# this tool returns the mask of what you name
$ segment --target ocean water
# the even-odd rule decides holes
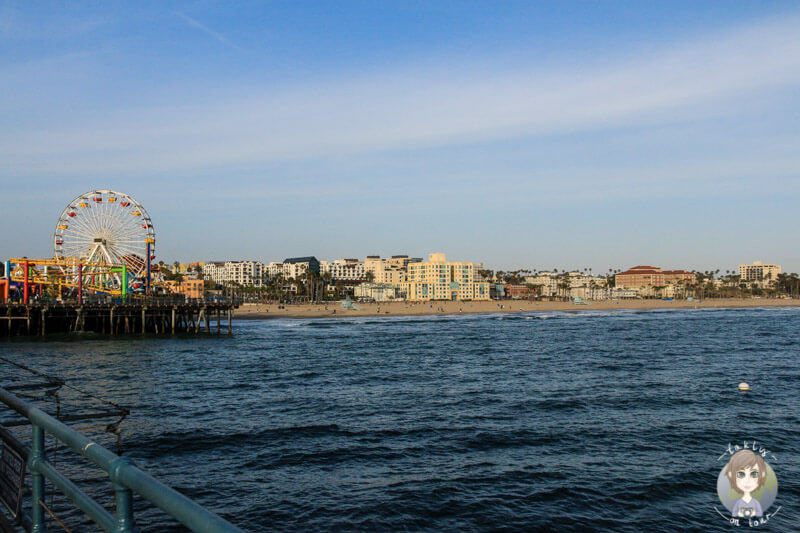
[[[756,441],[765,448],[779,483],[777,502],[766,512],[780,511],[760,528],[772,531],[800,530],[800,311],[796,308],[594,312],[297,320],[237,321],[234,336],[217,338],[73,339],[56,342],[12,342],[0,344],[2,355],[61,377],[94,394],[132,408],[122,427],[125,455],[147,471],[248,531],[484,531],[488,530],[595,531],[726,531],[737,528],[727,522],[715,489],[727,446]],[[137,502],[139,524],[144,531],[182,531],[159,512]],[[753,390],[739,393],[738,382],[747,381]]]

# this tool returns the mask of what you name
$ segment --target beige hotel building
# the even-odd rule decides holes
[[[773,285],[776,281],[778,276],[782,271],[781,266],[776,264],[766,264],[759,261],[755,261],[751,264],[740,264],[738,268],[739,275],[742,282],[759,283],[769,286]]]
[[[468,262],[447,262],[444,253],[431,253],[427,262],[411,262],[408,266],[408,281],[400,284],[401,292],[405,292],[407,301],[416,301],[445,300],[452,301],[477,300],[490,300],[489,282],[475,282],[475,264]]]

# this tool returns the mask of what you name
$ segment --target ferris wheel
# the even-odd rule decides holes
[[[141,204],[128,195],[110,190],[93,190],[77,197],[65,208],[59,217],[54,234],[54,250],[56,259],[75,258],[85,263],[119,265],[126,265],[130,275],[137,276],[142,274],[149,260],[155,259],[155,235],[151,219]]]

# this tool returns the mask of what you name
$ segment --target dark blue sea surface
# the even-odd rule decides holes
[[[82,339],[59,342],[11,342],[0,345],[2,355],[58,376],[95,394],[132,408],[122,427],[125,455],[150,473],[248,531],[426,531],[441,530],[726,531],[734,529],[722,516],[715,485],[727,446],[756,440],[773,454],[767,458],[779,481],[778,498],[769,512],[780,511],[760,528],[772,531],[800,531],[800,311],[796,308],[593,312],[294,320],[236,321],[233,337]],[[144,531],[181,531],[158,511],[145,509],[138,517]],[[741,380],[750,383],[750,393],[737,391]]]

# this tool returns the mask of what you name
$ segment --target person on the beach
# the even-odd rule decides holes
[[[726,467],[725,473],[733,490],[743,496],[734,503],[731,513],[733,517],[763,517],[763,512],[760,501],[751,495],[766,484],[767,470],[766,465],[762,457],[751,450],[744,449],[734,454]]]

